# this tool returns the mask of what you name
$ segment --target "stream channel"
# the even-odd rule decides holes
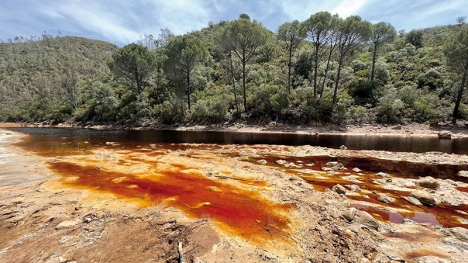
[[[379,150],[391,152],[439,152],[459,154],[468,154],[468,138],[460,138],[449,140],[440,140],[435,137],[401,136],[371,136],[319,134],[269,133],[256,133],[209,131],[106,131],[83,129],[57,128],[10,128],[12,130],[30,135],[20,146],[39,155],[48,157],[82,155],[94,149],[104,148],[115,151],[126,151],[125,156],[120,158],[119,165],[133,165],[137,162],[149,164],[136,155],[154,156],[163,155],[168,152],[190,150],[188,157],[203,160],[203,151],[223,159],[235,158],[251,165],[262,165],[289,174],[298,176],[310,183],[317,191],[325,191],[338,183],[354,189],[355,194],[347,195],[349,199],[353,200],[357,209],[366,211],[377,219],[385,222],[400,223],[407,219],[430,225],[449,227],[459,226],[468,228],[468,207],[465,203],[457,206],[442,204],[433,207],[417,206],[407,202],[404,198],[409,196],[412,189],[418,188],[414,183],[419,177],[425,175],[389,172],[387,180],[398,182],[407,181],[398,187],[385,187],[384,183],[380,184],[375,182],[383,179],[375,171],[365,170],[353,172],[353,166],[346,166],[344,170],[334,172],[332,177],[323,168],[328,160],[321,158],[304,158],[273,154],[269,154],[265,149],[276,149],[285,146],[297,146],[306,145],[336,148],[345,145],[351,150]],[[81,178],[79,187],[100,188],[120,196],[141,195],[135,188],[140,189],[148,195],[154,195],[151,200],[159,200],[171,197],[176,192],[185,191],[187,199],[199,198],[191,195],[190,189],[176,188],[189,179],[180,177],[186,173],[175,173],[172,169],[165,174],[178,179],[173,185],[164,181],[163,187],[157,186],[158,182],[152,182],[152,186],[133,178],[127,185],[122,184],[122,188],[106,185],[109,180],[114,182],[123,176],[132,179],[131,174],[118,174],[106,173],[106,182]],[[179,205],[173,205],[194,217],[207,214],[226,224],[234,224],[243,220],[238,218],[233,221],[229,211],[216,211],[195,207],[188,210]],[[84,178],[94,171],[98,177],[99,169],[93,169],[86,166],[79,167],[62,163],[49,165],[51,169],[63,176],[80,175],[79,171],[88,171],[81,174]],[[232,231],[237,231],[244,235],[256,234],[247,225],[233,225]],[[254,207],[246,206],[245,210],[251,210],[254,215],[245,215],[256,217],[265,212],[258,207],[266,206],[259,203]],[[383,193],[397,200],[386,204],[379,202],[377,193]],[[192,177],[189,181],[194,182],[194,187],[211,182],[204,177]],[[257,149],[260,153],[245,157],[240,152],[247,150]],[[273,218],[279,230],[284,224],[284,217]],[[187,169],[185,163],[170,164],[180,170]],[[235,190],[237,199],[222,201],[245,203]],[[261,188],[265,182],[249,182],[244,182]],[[466,186],[456,188],[465,195],[468,190]],[[291,209],[291,207],[282,207],[278,206],[270,209]],[[221,196],[213,196],[213,202]],[[211,185],[216,189],[222,185]],[[227,208],[219,204],[219,209]],[[213,162],[217,161],[211,157]]]

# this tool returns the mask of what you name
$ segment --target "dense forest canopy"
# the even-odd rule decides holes
[[[237,20],[211,23],[205,28],[178,37],[165,28],[157,36],[149,35],[121,48],[109,43],[77,37],[53,36],[45,32],[39,37],[24,38],[20,37],[0,43],[0,121],[49,121],[53,123],[71,121],[85,123],[112,123],[138,125],[157,123],[224,123],[238,120],[261,122],[277,121],[292,124],[307,124],[318,121],[350,124],[361,123],[379,123],[438,122],[468,118],[468,102],[464,95],[468,74],[468,27],[463,19],[456,19],[458,24],[397,33],[391,24],[384,21],[372,24],[358,16],[344,18],[325,12],[317,12],[304,21],[291,21],[280,26],[276,32],[269,31],[259,22],[242,13]]]

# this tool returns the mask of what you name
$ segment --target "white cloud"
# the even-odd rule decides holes
[[[344,0],[330,12],[334,14],[337,13],[342,17],[345,18],[352,15],[356,15],[359,11],[367,2],[367,0]]]

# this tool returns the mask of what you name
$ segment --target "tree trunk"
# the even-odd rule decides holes
[[[374,79],[375,66],[376,58],[377,47],[378,43],[375,43],[374,46],[373,54],[372,67],[370,81],[373,81]]]
[[[331,47],[330,46],[330,50],[328,58],[326,67],[324,76],[323,81],[321,86],[320,97],[320,99],[323,95],[325,83],[329,68],[331,57],[333,52],[333,48]]]
[[[292,53],[292,44],[289,49],[289,53],[288,70],[288,87],[287,91],[289,95],[291,88],[291,75]]]
[[[456,102],[453,113],[452,123],[455,124],[458,116],[459,107],[460,105],[463,93],[467,78],[468,72],[468,59],[467,59],[465,64],[463,77],[462,78],[461,84],[458,90],[458,92]]]
[[[237,101],[236,86],[235,81],[233,68],[232,57],[231,52],[229,55],[230,63],[230,65],[231,77],[234,90],[234,96],[235,102],[236,112],[239,113],[238,100]]]
[[[243,96],[244,112],[247,112],[246,92],[246,65],[245,54],[243,54],[242,62],[243,78]]]
[[[190,81],[190,72],[187,68],[187,74],[186,78],[187,84],[187,95],[188,109],[190,112],[191,107],[191,103],[190,96],[191,92]]]
[[[313,78],[314,84],[314,98],[316,98],[317,94],[317,84],[318,66],[318,59],[319,43],[315,43],[315,53],[314,70],[314,74]]]
[[[335,82],[335,85],[333,97],[333,105],[335,105],[339,81],[340,79],[341,70],[343,62],[343,55],[340,54],[338,70],[337,75]]]

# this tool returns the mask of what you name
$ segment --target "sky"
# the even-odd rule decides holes
[[[303,21],[315,13],[321,11],[328,11],[333,14],[337,13],[344,18],[355,14],[373,23],[382,21],[391,23],[397,31],[426,28],[441,25],[455,24],[457,17],[468,15],[468,0],[286,0],[282,1],[264,0],[0,0],[0,39],[4,41],[20,36],[26,37],[39,36],[45,31],[49,34],[57,35],[59,31],[63,35],[78,36],[106,41],[122,46],[136,41],[146,34],[158,35],[161,29],[167,28],[176,35],[180,35],[207,27],[209,22],[230,21],[235,20],[243,13],[260,22],[268,29],[275,32],[281,24],[295,20]]]

